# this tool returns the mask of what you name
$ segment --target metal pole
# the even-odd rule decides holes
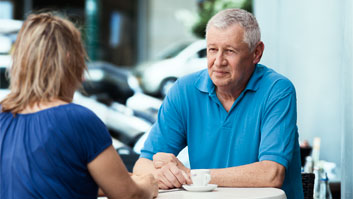
[[[86,34],[86,39],[85,37],[86,43],[86,47],[89,58],[93,61],[99,59],[99,54],[98,56],[99,50],[99,18],[100,4],[99,0],[86,0],[85,5],[85,14],[86,18],[85,20],[86,28],[85,26]]]
[[[342,72],[343,82],[342,80],[343,85],[342,86],[344,91],[343,96],[343,125],[344,125],[342,138],[341,153],[341,199],[352,199],[353,197],[353,133],[353,91],[353,72],[352,68],[353,62],[352,55],[353,57],[353,52],[352,48],[353,44],[353,24],[352,26],[353,18],[352,12],[353,8],[353,4],[351,0],[346,0],[341,3],[343,12],[342,23],[343,28],[342,35],[343,46],[342,51],[342,62],[340,63],[343,69]]]
[[[32,6],[33,4],[32,0],[24,0],[23,9],[24,14],[23,17],[24,15],[23,19],[24,18],[28,17],[26,16],[29,15],[32,10]]]
[[[148,24],[149,19],[148,16],[150,0],[139,0],[137,1],[138,5],[138,10],[137,15],[138,13],[138,22],[137,20],[138,25],[137,38],[138,36],[137,49],[137,63],[140,63],[147,60],[149,55],[148,54],[148,43],[149,39]]]

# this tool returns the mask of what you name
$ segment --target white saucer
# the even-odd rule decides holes
[[[192,184],[190,185],[182,185],[182,187],[188,191],[199,192],[204,192],[211,191],[217,188],[218,186],[215,184],[209,184],[205,186],[197,186]]]

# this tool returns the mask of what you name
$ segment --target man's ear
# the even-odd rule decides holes
[[[256,46],[253,53],[253,64],[258,64],[256,63],[260,62],[262,56],[264,51],[264,44],[261,40]]]

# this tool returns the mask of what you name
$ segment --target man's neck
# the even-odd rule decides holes
[[[240,88],[236,88],[232,89],[226,88],[216,87],[216,93],[218,98],[227,112],[229,112],[232,106],[235,101],[240,95],[243,90],[244,90],[245,86],[244,86]]]
[[[248,73],[247,78],[242,79],[237,83],[232,84],[234,85],[229,85],[222,87],[216,87],[216,93],[218,98],[227,112],[229,112],[233,104],[243,91],[246,87],[255,69],[256,68],[252,68],[252,70],[249,70]]]

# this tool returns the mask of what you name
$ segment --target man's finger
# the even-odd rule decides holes
[[[166,190],[170,188],[166,185],[164,183],[162,180],[158,180],[158,185],[159,189],[163,189]]]
[[[158,177],[159,181],[163,182],[164,185],[168,187],[166,188],[174,188],[174,185],[167,179],[162,170],[160,170],[159,173]]]
[[[160,169],[161,167],[165,165],[166,164],[162,161],[160,161],[156,160],[158,161],[153,161],[153,164],[156,169]]]
[[[187,173],[182,170],[181,171],[182,174],[186,180],[186,184],[192,184],[192,181],[190,177]]]
[[[163,168],[162,167],[163,173],[164,175],[167,180],[175,187],[181,187],[181,183],[179,182],[177,178],[171,171],[169,165],[167,166]]]
[[[180,184],[186,184],[187,182],[187,180],[183,174],[183,171],[181,170],[176,166],[172,166],[171,165],[170,170],[175,177],[176,177]]]

